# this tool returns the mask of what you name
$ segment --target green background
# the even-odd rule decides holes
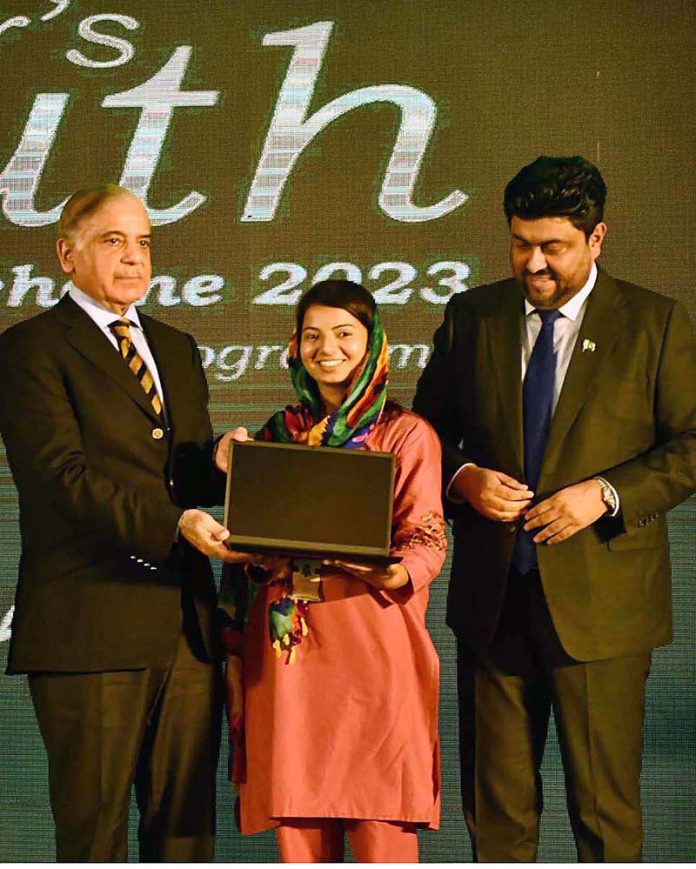
[[[679,298],[696,317],[694,282],[694,43],[696,8],[692,2],[525,2],[486,0],[346,0],[339,2],[272,0],[133,2],[1,2],[0,6],[0,173],[15,153],[37,94],[66,93],[68,102],[37,187],[34,208],[52,209],[79,186],[119,178],[141,110],[101,106],[104,97],[132,89],[156,75],[180,45],[193,47],[180,90],[220,92],[214,106],[176,107],[149,191],[149,204],[163,209],[197,189],[207,200],[189,216],[155,229],[153,274],[170,276],[174,295],[150,294],[143,310],[195,335],[208,362],[212,417],[217,432],[238,424],[254,428],[292,397],[276,351],[259,354],[258,346],[283,346],[291,327],[291,306],[261,305],[252,301],[285,274],[264,282],[259,273],[268,263],[295,263],[308,275],[297,288],[306,288],[319,267],[332,262],[354,263],[372,290],[397,274],[368,279],[369,269],[382,262],[412,265],[411,296],[405,304],[383,304],[382,311],[391,344],[428,345],[443,308],[422,298],[420,290],[435,283],[426,270],[437,262],[467,263],[473,285],[507,276],[507,231],[500,204],[505,181],[538,154],[581,154],[598,163],[609,186],[608,235],[601,263],[610,273]],[[385,102],[361,106],[340,117],[309,143],[293,168],[272,222],[242,222],[244,206],[293,49],[263,44],[264,35],[323,22],[334,24],[317,77],[309,113],[350,91],[376,85],[406,85],[426,93],[437,105],[437,120],[412,195],[417,206],[431,205],[458,188],[468,194],[468,202],[439,219],[400,223],[381,212],[377,198],[400,124],[399,109]],[[694,651],[695,505],[693,498],[670,514],[675,596],[675,644],[656,653],[648,688],[643,785],[647,861],[696,860]],[[44,754],[22,677],[0,679],[0,860],[51,860],[54,856]],[[442,659],[443,826],[439,833],[422,834],[422,858],[428,861],[467,861],[471,855],[459,808],[453,639],[443,625],[447,567],[433,588],[429,623]],[[0,329],[43,310],[32,286],[18,305],[12,291],[18,267],[31,265],[30,274],[63,285],[53,251],[55,226],[24,227],[7,218],[7,196],[0,229]],[[551,741],[545,761],[546,804],[542,829],[542,860],[574,860],[557,748]],[[12,605],[19,549],[16,496],[2,453],[0,457],[0,620]],[[217,855],[220,860],[274,860],[271,835],[242,839],[235,831],[221,762]],[[94,30],[131,42],[133,59],[114,67],[79,67],[65,55],[72,49],[100,63],[119,58],[118,49],[88,42],[79,35],[80,21],[97,14],[128,15],[139,23],[133,31],[114,21],[94,24]],[[424,358],[418,349],[392,366],[392,395],[408,405]],[[219,301],[194,307],[181,294],[184,284],[195,275],[219,275]],[[21,14],[30,22],[2,29],[1,23]],[[0,642],[2,667],[8,643]]]

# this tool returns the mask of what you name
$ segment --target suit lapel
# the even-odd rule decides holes
[[[169,387],[177,383],[179,366],[176,353],[167,338],[167,333],[156,320],[140,313],[140,319],[147,341],[156,363],[164,398],[164,404],[168,425],[173,428],[173,421],[176,416],[176,396],[180,393],[176,389],[172,391]]]
[[[502,297],[496,300],[485,320],[487,332],[488,349],[502,411],[502,417],[506,422],[508,439],[513,451],[516,464],[520,474],[524,466],[523,450],[521,363],[522,298],[514,283],[505,284]]]
[[[550,428],[541,475],[538,488],[543,491],[546,476],[556,465],[562,450],[564,441],[577,416],[600,375],[603,363],[621,334],[622,320],[618,310],[626,303],[612,278],[600,270],[598,274],[597,283],[589,297],[585,314],[574,348]]]
[[[56,316],[66,327],[66,339],[73,348],[118,384],[136,403],[145,412],[156,422],[161,422],[140,384],[118,353],[100,329],[82,309],[66,295],[56,306]]]

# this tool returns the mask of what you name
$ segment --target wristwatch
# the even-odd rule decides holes
[[[595,477],[594,480],[600,485],[602,499],[607,508],[607,512],[611,515],[616,511],[617,503],[616,493],[606,480],[600,477]]]

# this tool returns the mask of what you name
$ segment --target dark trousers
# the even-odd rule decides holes
[[[208,862],[213,859],[215,782],[220,740],[221,710],[221,685],[217,667],[194,658],[182,633],[172,662],[167,668],[82,674],[36,673],[29,676],[30,689],[40,729],[48,755],[50,798],[55,823],[57,859],[62,862],[122,862],[127,860],[127,824],[132,784],[140,811],[139,838],[141,862]]]
[[[545,601],[538,570],[525,575],[511,574],[499,624],[488,656],[477,657],[459,640],[460,746],[463,806],[476,859],[480,862],[528,862],[536,859],[543,798],[540,771],[550,714],[553,709],[565,777],[567,805],[580,862],[633,862],[641,860],[642,840],[640,785],[645,684],[652,660],[649,653],[583,663],[570,658],[561,646]]]

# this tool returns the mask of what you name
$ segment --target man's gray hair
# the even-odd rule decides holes
[[[86,188],[80,189],[69,198],[62,210],[59,221],[58,228],[59,238],[72,238],[80,223],[99,209],[108,200],[122,196],[128,196],[141,201],[132,191],[112,183],[108,183]]]

